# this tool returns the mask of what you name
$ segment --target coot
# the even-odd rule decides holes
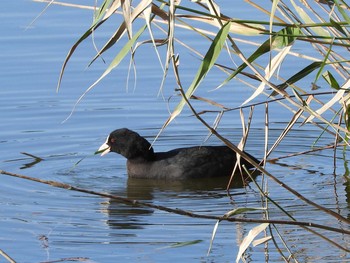
[[[127,160],[127,169],[129,177],[136,178],[162,179],[177,180],[199,178],[210,178],[226,176],[231,176],[236,160],[236,153],[227,146],[199,146],[175,149],[167,152],[159,152],[155,153],[149,142],[137,133],[126,128],[122,128],[114,131],[108,136],[106,142],[99,148],[98,152],[102,156],[110,152],[115,152],[124,156]],[[253,167],[246,159],[240,158],[241,165],[245,165],[248,169]],[[259,161],[248,153],[245,153],[258,164]]]

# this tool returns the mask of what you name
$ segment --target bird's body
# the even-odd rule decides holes
[[[100,147],[99,151],[103,155],[109,152],[115,152],[120,154],[127,158],[127,168],[129,177],[136,178],[162,179],[177,180],[199,178],[209,178],[227,176],[232,174],[237,159],[236,153],[226,146],[199,146],[184,148],[180,148],[165,152],[154,153],[153,149],[148,141],[137,133],[124,128],[113,131],[108,137],[106,142]],[[248,169],[253,167],[247,160],[241,158],[240,163],[245,165]],[[259,162],[256,158],[246,153],[254,162]]]

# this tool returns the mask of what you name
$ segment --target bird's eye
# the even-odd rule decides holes
[[[115,143],[116,141],[115,137],[114,139],[113,137],[110,141],[111,143]]]

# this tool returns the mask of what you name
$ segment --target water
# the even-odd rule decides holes
[[[46,180],[53,180],[83,188],[195,213],[220,216],[232,209],[240,207],[262,207],[256,186],[231,189],[232,201],[227,197],[224,183],[212,185],[167,184],[128,180],[125,171],[125,160],[113,153],[102,158],[93,154],[111,130],[121,127],[128,127],[138,131],[152,141],[168,116],[167,108],[176,105],[177,99],[173,98],[169,104],[158,93],[160,68],[156,63],[150,66],[139,60],[135,90],[132,76],[128,89],[126,84],[128,68],[127,63],[108,77],[79,103],[71,118],[64,122],[81,93],[98,78],[105,66],[100,60],[91,69],[83,70],[94,52],[90,41],[81,47],[68,65],[60,93],[56,94],[55,89],[60,67],[69,48],[91,23],[91,12],[63,7],[53,6],[29,28],[24,30],[43,8],[42,4],[23,1],[19,4],[9,1],[1,15],[3,35],[1,39],[1,124],[0,155],[1,169]],[[40,262],[64,259],[78,259],[88,262],[180,262],[234,262],[240,242],[256,224],[221,222],[210,255],[206,256],[215,221],[177,215],[149,208],[129,206],[107,198],[56,188],[30,181],[1,175],[0,248],[18,262]],[[342,176],[344,163],[339,152],[337,172],[333,176],[332,150],[283,159],[267,166],[268,170],[282,181],[308,198],[347,217],[350,213],[347,187]],[[299,227],[278,226],[280,232],[299,262],[347,262],[348,254]],[[203,144],[207,134],[206,130],[187,110],[166,130],[153,146],[160,152],[179,147]],[[307,221],[348,229],[347,225],[311,207],[269,180],[269,193],[272,199],[281,205],[300,221]],[[313,142],[313,132],[319,132],[315,127],[304,126],[294,132],[277,148],[272,157],[282,156],[290,153],[309,150]],[[254,115],[255,120],[246,149],[260,158],[263,153],[264,123],[264,108],[259,108]],[[241,136],[239,112],[231,112],[224,115],[220,131],[236,144]],[[242,98],[232,97],[233,91],[239,87],[230,85],[219,92],[210,94],[212,99],[233,107],[243,102],[250,90],[242,88]],[[272,107],[270,134],[272,142],[285,127],[286,113],[274,113]],[[265,260],[264,247],[248,248],[247,262],[261,262]],[[349,236],[317,230],[346,247],[349,242]],[[209,75],[207,85],[199,94],[205,96],[216,85],[215,74]],[[288,219],[280,210],[269,203],[271,219]],[[269,246],[269,262],[280,262],[281,258],[271,242]],[[107,38],[114,25],[107,25],[103,34],[96,37],[98,44]],[[171,79],[164,90],[165,99],[174,94],[174,83]],[[252,212],[240,217],[261,219],[261,212]],[[184,62],[184,70],[197,70]],[[140,50],[147,62],[147,48]],[[217,115],[212,114],[206,117],[211,123]],[[214,137],[205,144],[218,144]],[[332,142],[326,135],[320,143]],[[41,162],[23,153],[41,157]],[[0,256],[1,263],[7,261]],[[259,175],[257,183],[263,179]],[[183,81],[190,83],[190,78]]]

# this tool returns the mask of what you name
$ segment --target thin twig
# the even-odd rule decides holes
[[[334,149],[338,147],[339,146],[345,146],[345,144],[336,144],[338,145],[331,144],[333,145],[328,145],[321,147],[315,148],[308,150],[300,152],[290,154],[274,158],[270,159],[267,160],[270,162],[275,162],[281,159],[283,159],[297,156],[311,153],[328,149]]]
[[[232,108],[228,108],[224,109],[224,112],[233,111],[251,107],[253,106],[257,106],[262,105],[266,103],[271,103],[279,101],[286,100],[286,97],[278,97],[280,98],[275,98],[265,101],[258,102],[249,104],[243,105],[236,107]],[[304,97],[315,96],[331,95],[335,93],[334,91],[331,91],[327,92],[320,92],[314,93],[316,92],[301,94],[299,94],[300,97]],[[200,112],[197,113],[200,115],[207,113],[215,113],[220,111],[222,110],[204,110]],[[294,95],[289,95],[289,98],[296,98],[296,96]]]

